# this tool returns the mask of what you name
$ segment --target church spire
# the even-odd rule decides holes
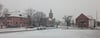
[[[49,18],[53,18],[52,8],[51,10],[50,8]]]
[[[52,13],[52,9],[50,9],[50,13]]]

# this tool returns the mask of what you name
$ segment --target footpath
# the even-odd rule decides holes
[[[34,31],[36,29],[28,28],[7,28],[3,29],[0,29],[0,34],[3,33],[8,33],[19,32],[30,31]]]

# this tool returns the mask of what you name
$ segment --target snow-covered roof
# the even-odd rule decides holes
[[[24,13],[23,15],[24,11],[12,11],[8,13],[11,14],[10,16],[21,17],[26,17],[26,15]],[[21,15],[22,16],[20,16],[20,15]]]
[[[81,13],[82,14],[86,16],[86,17],[90,19],[94,19],[92,15],[89,15]]]

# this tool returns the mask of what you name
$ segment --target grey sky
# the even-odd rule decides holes
[[[99,15],[100,17],[99,13],[100,15],[99,11],[100,13],[100,0],[0,0],[0,3],[4,5],[4,7],[5,7],[11,10],[23,10],[28,8],[32,8],[36,10],[42,11],[47,14],[49,13],[50,9],[52,9],[54,14],[54,17],[61,20],[64,15],[68,15],[66,16],[70,15],[73,15],[75,17],[79,15],[81,13],[83,13],[89,16],[91,16],[95,17],[96,15],[96,9],[98,13],[98,19],[100,19]]]

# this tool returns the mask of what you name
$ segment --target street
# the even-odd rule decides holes
[[[0,34],[0,38],[100,38],[100,31],[98,30],[74,30],[60,29],[52,29],[48,30],[40,30],[32,31],[20,32],[10,33]]]

